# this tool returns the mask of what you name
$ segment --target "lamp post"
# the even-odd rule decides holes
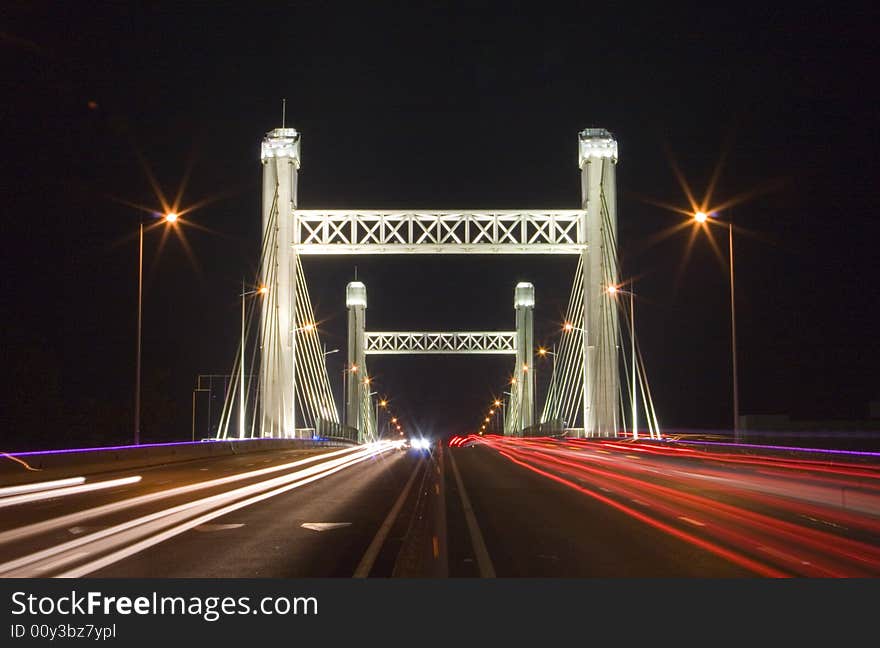
[[[343,371],[343,399],[345,403],[345,407],[343,409],[343,427],[347,426],[348,397],[347,385],[348,375],[350,373],[355,373],[359,370],[356,364],[352,364],[350,367],[346,367]]]
[[[552,356],[552,362],[550,386],[548,390],[551,395],[555,396],[556,368],[556,346],[554,342],[553,351],[549,351],[545,348],[541,347],[538,350],[538,356],[545,357],[548,355]]]
[[[732,221],[727,223],[728,235],[729,270],[730,313],[731,327],[731,343],[733,418],[733,427],[734,441],[739,443],[739,413],[738,390],[736,337],[734,266],[734,255]],[[700,225],[712,222],[708,218],[716,214],[709,214],[703,211],[696,211],[693,216],[694,221]]]
[[[508,391],[504,391],[506,392],[502,392],[502,401],[501,405],[502,409],[502,435],[506,434],[506,409],[505,400],[503,397],[504,395],[508,396],[512,399],[512,393]]]
[[[135,396],[134,411],[134,445],[140,445],[140,420],[141,398],[141,366],[142,344],[142,304],[143,282],[143,240],[144,230],[143,219],[141,219],[139,225],[138,284],[137,329],[136,360]],[[174,225],[179,217],[175,212],[169,212],[163,216],[162,220],[165,224]]]

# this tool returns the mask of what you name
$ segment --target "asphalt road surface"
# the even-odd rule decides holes
[[[425,472],[424,456],[387,446],[383,447],[269,452],[176,463],[152,468],[89,477],[83,485],[99,488],[78,493],[81,484],[28,493],[5,493],[0,502],[0,575],[7,577],[84,576],[97,577],[270,577],[353,576],[358,568],[366,575],[390,575],[403,535],[393,524],[378,543],[373,542],[404,486],[417,471]],[[362,564],[365,552],[375,544],[367,563]]]
[[[0,576],[7,577],[617,577],[875,577],[880,575],[880,461],[875,457],[829,457],[687,444],[476,437],[426,451],[381,444],[354,448],[263,452],[183,462],[142,469],[70,478],[60,483],[0,487]]]
[[[745,576],[874,577],[880,574],[880,464],[809,458],[709,450],[674,444],[533,440],[494,438],[447,449],[458,468],[493,570],[500,576],[663,577],[734,577]],[[472,575],[479,556],[472,534],[469,545],[460,542],[461,535],[449,534],[460,541],[450,545],[450,575]]]

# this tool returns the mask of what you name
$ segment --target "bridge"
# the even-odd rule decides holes
[[[577,135],[577,159],[582,185],[580,208],[527,210],[301,210],[297,200],[301,142],[298,130],[284,127],[268,132],[262,142],[262,247],[258,273],[242,291],[242,341],[224,385],[225,400],[213,438],[176,443],[1,454],[0,463],[0,577],[274,577],[737,576],[877,577],[880,573],[880,453],[751,445],[668,434],[661,430],[618,261],[616,187],[617,140],[605,129],[585,129]],[[526,281],[510,286],[512,312],[507,330],[401,330],[372,330],[367,326],[368,286],[352,280],[341,297],[348,316],[344,402],[335,402],[305,270],[311,255],[392,255],[487,255],[571,255],[577,262],[545,402],[537,402],[533,366],[536,287]],[[445,438],[423,439],[416,435],[382,434],[377,416],[382,403],[371,389],[368,355],[504,355],[510,360],[506,398],[489,405],[504,412],[499,435],[483,427]],[[248,353],[249,330],[259,343]]]
[[[555,359],[560,371],[538,417],[536,409],[534,371],[530,370],[533,355],[535,288],[525,281],[516,286],[513,298],[516,326],[514,331],[480,331],[368,332],[365,323],[367,286],[355,281],[347,286],[348,330],[348,367],[360,373],[347,383],[344,408],[348,435],[362,442],[376,439],[375,403],[371,402],[367,354],[444,353],[463,354],[508,353],[515,356],[510,378],[510,397],[503,426],[505,435],[527,436],[537,423],[539,427],[554,421],[578,437],[617,437],[628,412],[633,436],[639,435],[636,421],[640,386],[644,411],[649,413],[649,437],[661,437],[644,370],[633,352],[629,365],[621,351],[621,321],[629,317],[616,294],[619,281],[615,169],[618,156],[617,141],[606,129],[584,129],[577,138],[582,191],[580,209],[500,210],[298,210],[298,174],[301,163],[301,137],[294,128],[279,128],[268,133],[262,142],[263,186],[263,248],[258,283],[267,291],[260,318],[259,430],[239,425],[238,436],[300,438],[309,431],[340,423],[320,349],[302,259],[312,255],[434,254],[439,255],[577,255],[578,262],[571,288],[565,336]],[[622,391],[621,368],[628,388]]]

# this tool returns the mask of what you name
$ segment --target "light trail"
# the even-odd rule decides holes
[[[142,478],[138,476],[127,477],[100,482],[91,483],[53,489],[10,496],[0,499],[0,508],[8,507],[30,502],[52,499],[89,492],[138,483]]]
[[[0,497],[5,497],[11,495],[50,489],[80,484],[85,483],[85,477],[75,477],[50,481],[12,486],[0,488]]]
[[[767,577],[788,577],[786,573],[767,566],[750,559],[746,556],[737,553],[666,524],[647,515],[563,478],[519,460],[503,451],[498,452],[518,465],[589,496],[651,526],[692,544],[707,550],[751,571]]]
[[[561,439],[548,444],[545,439],[477,438],[473,441],[486,445],[517,464],[580,491],[646,523],[694,544],[694,533],[699,533],[700,546],[765,576],[766,570],[753,568],[775,558],[786,573],[818,577],[864,577],[880,575],[880,545],[840,535],[845,525],[876,536],[880,531],[880,474],[876,466],[816,465],[813,459],[802,462],[792,458],[711,456],[699,451],[669,452],[652,445]],[[643,503],[651,509],[650,515],[623,505],[617,498]],[[683,537],[677,527],[683,521],[695,530]],[[643,461],[633,462],[625,456],[638,451]],[[841,487],[849,490],[848,502],[841,503]],[[803,519],[815,521],[824,528],[803,524]],[[590,489],[602,490],[613,495],[605,496]]]
[[[182,504],[133,519],[7,562],[0,565],[0,577],[28,577],[43,576],[46,572],[88,556],[96,559],[84,566],[79,566],[65,576],[83,575],[134,554],[202,523],[322,478],[396,448],[396,444],[384,442],[356,448],[354,452],[327,453],[319,458],[342,454],[334,459],[287,474]],[[108,551],[113,552],[108,555],[99,556]]]
[[[256,477],[319,461],[327,458],[355,452],[359,447],[343,449],[269,467],[168,489],[115,502],[9,530],[0,533],[0,545],[43,533],[77,524],[89,519],[106,515],[161,500]]]

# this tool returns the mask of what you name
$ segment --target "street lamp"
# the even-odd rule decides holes
[[[512,399],[512,393],[508,391],[504,391],[502,394],[501,406],[502,410],[502,434],[506,434],[506,408],[503,396],[506,395]]]
[[[245,394],[245,359],[246,337],[245,314],[245,297],[255,294],[263,296],[268,293],[268,287],[262,286],[255,290],[245,291],[245,282],[242,278],[241,309],[241,339],[240,362],[240,401],[239,424],[239,438],[245,438],[245,403],[246,399]]]
[[[377,437],[380,436],[379,431],[380,431],[379,418],[379,407],[386,411],[386,418],[387,416],[387,407],[388,403],[387,399],[383,398],[377,402],[376,414],[377,426]],[[390,434],[390,426],[389,428],[389,436]]]
[[[728,222],[729,273],[730,308],[731,332],[732,374],[733,420],[734,441],[739,442],[739,414],[738,391],[736,337],[735,302],[734,265],[734,254],[732,222]],[[708,220],[709,215],[702,211],[696,211],[693,216],[694,221],[700,225],[713,222]]]
[[[542,357],[552,356],[551,378],[549,392],[555,397],[556,362],[556,361],[556,346],[554,343],[552,352],[543,347],[539,347],[538,351],[538,355]]]
[[[352,364],[351,366],[344,369],[343,372],[343,399],[346,405],[343,409],[343,426],[347,426],[348,395],[347,388],[347,382],[349,373],[355,374],[358,370],[358,366],[356,364]]]
[[[139,250],[138,273],[138,294],[137,327],[136,368],[136,375],[134,417],[134,445],[140,445],[140,413],[141,389],[142,320],[143,266],[143,240],[144,228],[142,218],[139,225]],[[163,216],[161,222],[173,226],[180,216],[174,212],[169,212]]]

